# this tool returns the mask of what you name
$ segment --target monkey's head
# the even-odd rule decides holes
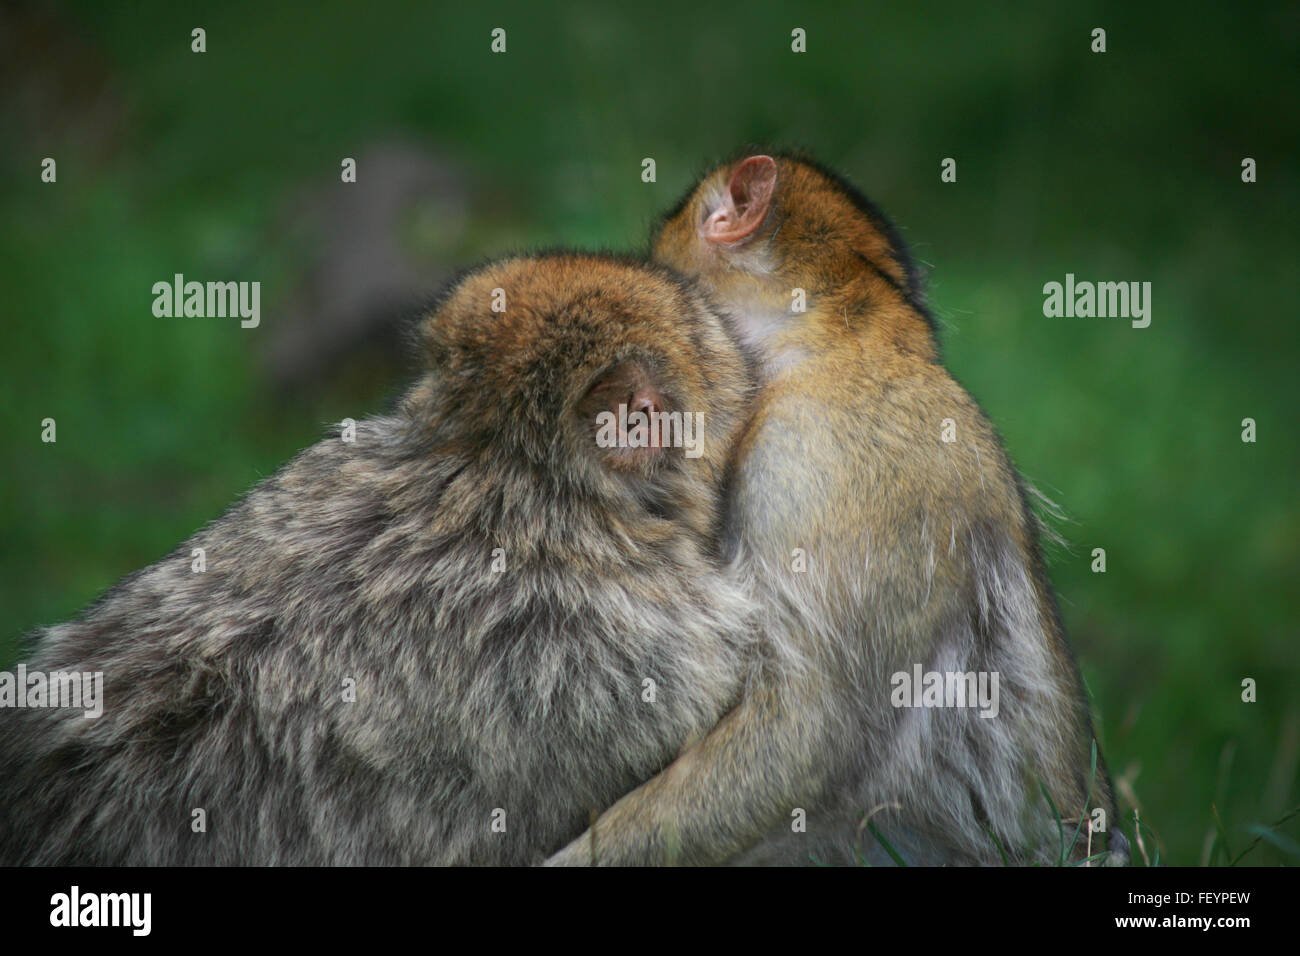
[[[751,370],[732,336],[691,282],[661,267],[599,255],[557,254],[521,257],[489,264],[464,276],[422,328],[432,373],[415,392],[414,412],[423,417],[437,448],[474,463],[485,477],[563,503],[595,504],[613,514],[643,513],[654,520],[671,519],[705,531],[712,527],[729,454],[753,388]]]
[[[741,320],[779,326],[807,316],[826,318],[864,300],[896,302],[898,319],[926,336],[931,332],[918,272],[900,236],[883,214],[847,181],[808,158],[781,154],[751,155],[723,164],[706,175],[657,226],[652,242],[653,258],[698,279]]]

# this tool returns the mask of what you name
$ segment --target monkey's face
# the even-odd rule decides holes
[[[663,222],[653,240],[654,259],[700,279],[707,289],[742,317],[777,325],[798,322],[800,315],[812,313],[819,297],[832,296],[866,274],[880,275],[910,295],[917,282],[901,243],[883,216],[853,188],[828,171],[800,158],[755,155],[724,165],[706,176],[680,207]]]
[[[630,491],[643,497],[670,484],[670,476],[686,476],[712,485],[719,484],[749,396],[751,373],[730,333],[688,282],[661,268],[599,256],[571,254],[518,258],[488,265],[464,278],[425,325],[436,399],[431,404],[436,436],[458,454],[489,457],[511,468],[528,470],[562,493],[604,495]]]

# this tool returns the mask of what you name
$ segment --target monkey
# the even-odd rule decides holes
[[[766,595],[764,637],[778,652],[733,711],[666,769],[605,811],[587,832],[548,860],[549,865],[680,863],[692,864],[907,863],[920,866],[1127,860],[1105,763],[1096,755],[1090,709],[1045,568],[1031,488],[1020,478],[987,416],[942,364],[919,272],[894,226],[848,182],[806,156],[781,154],[739,157],[708,173],[659,224],[652,241],[652,259],[698,279],[725,311],[738,337],[760,357],[760,393],[736,451],[725,522],[726,553],[752,570],[757,591]],[[1000,707],[976,710],[964,676],[944,707],[925,707],[908,680],[926,675],[966,675],[995,684]],[[1090,827],[1098,807],[1105,813],[1110,846]]]
[[[751,364],[701,293],[665,267],[595,254],[552,253],[490,263],[465,274],[421,323],[424,368],[394,407],[312,445],[162,560],[127,577],[75,620],[37,632],[28,671],[103,672],[105,711],[97,720],[65,708],[0,709],[0,862],[7,864],[174,865],[492,865],[537,863],[583,831],[591,815],[668,765],[690,737],[702,737],[738,702],[752,664],[756,607],[744,585],[724,572],[717,550],[726,466],[754,389]],[[656,415],[699,425],[691,440],[645,426]]]

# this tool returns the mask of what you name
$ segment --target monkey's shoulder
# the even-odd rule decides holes
[[[861,364],[828,358],[773,381],[759,397],[751,422],[737,449],[731,509],[744,517],[749,534],[781,539],[768,542],[784,547],[795,537],[835,540],[873,528],[881,531],[914,525],[918,516],[961,513],[1019,525],[1015,472],[993,427],[976,402],[939,364],[912,362],[891,370],[864,370]]]

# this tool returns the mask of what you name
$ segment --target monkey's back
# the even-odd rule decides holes
[[[810,850],[823,861],[852,861],[855,842],[887,863],[872,837],[861,840],[857,828],[863,813],[879,805],[901,804],[901,811],[884,813],[875,821],[917,863],[998,862],[998,850],[983,828],[991,827],[1010,852],[1033,859],[1058,840],[1054,823],[1044,824],[1037,780],[1047,781],[1058,804],[1081,810],[1089,784],[1090,717],[1039,554],[1037,521],[1026,503],[1016,471],[983,411],[942,365],[924,354],[878,348],[868,338],[864,347],[813,353],[794,374],[776,376],[760,397],[752,427],[743,441],[728,522],[734,545],[754,563],[768,594],[779,595],[793,622],[767,631],[787,634],[826,675],[836,760],[822,788],[828,798],[810,813],[809,829],[821,842],[780,829],[739,862],[807,861]],[[890,707],[893,674],[921,672],[999,674],[1000,716],[984,718],[973,707]],[[1104,767],[1093,798],[1110,806]],[[795,552],[806,555],[806,572],[790,573]],[[990,809],[1024,807],[1021,818],[990,813]]]
[[[583,830],[589,816],[665,765],[688,735],[712,726],[739,689],[746,597],[691,549],[630,550],[618,529],[552,498],[524,476],[505,483],[486,460],[428,453],[413,436],[419,425],[399,415],[359,422],[354,444],[330,438],[304,452],[223,516],[159,562],[127,578],[77,620],[39,634],[28,669],[104,671],[104,715],[92,721],[77,711],[32,708],[0,714],[0,857],[5,863],[158,864],[471,864],[532,862]],[[205,549],[206,571],[191,571],[193,548]],[[497,547],[504,547],[505,569],[493,567]]]

